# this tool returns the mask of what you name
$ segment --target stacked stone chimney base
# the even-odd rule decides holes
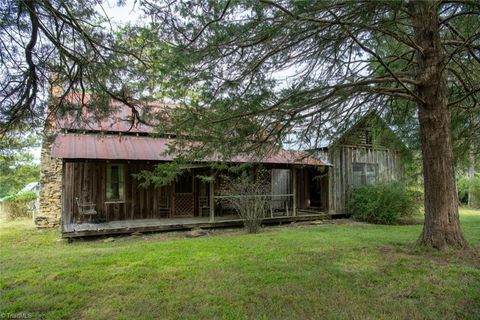
[[[52,137],[47,137],[42,144],[41,159],[40,187],[39,202],[39,210],[37,215],[34,220],[37,228],[55,228],[60,226],[61,214],[62,172],[62,160],[51,158]]]

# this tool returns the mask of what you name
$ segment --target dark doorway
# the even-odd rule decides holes
[[[321,173],[317,170],[313,169],[309,169],[309,185],[310,203],[310,207],[317,208],[321,208],[323,204],[322,201],[322,193],[321,178],[322,180]]]

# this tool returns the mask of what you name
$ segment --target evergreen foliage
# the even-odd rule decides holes
[[[34,182],[39,180],[40,167],[38,163],[35,163],[31,152],[31,148],[38,146],[37,137],[33,135],[29,136],[21,134],[9,133],[11,134],[0,137],[0,198],[15,194],[30,182]]]

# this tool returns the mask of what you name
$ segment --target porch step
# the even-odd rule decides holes
[[[320,218],[330,219],[331,217],[332,216],[322,211],[320,211],[309,209],[297,209],[297,214],[300,215],[316,215]]]

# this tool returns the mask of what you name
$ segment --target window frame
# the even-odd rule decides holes
[[[125,165],[120,163],[109,163],[106,167],[105,190],[105,203],[125,203]],[[119,197],[117,198],[112,198],[111,192],[112,184],[112,173],[111,169],[114,167],[118,167],[118,182],[117,180],[118,187],[117,185]]]
[[[355,187],[366,186],[370,186],[375,185],[378,181],[378,163],[353,162],[352,163],[352,186]],[[356,173],[358,174],[360,171],[360,184],[356,183],[358,176],[356,179]],[[355,166],[362,166],[362,170],[355,170]],[[371,179],[373,175],[373,180]]]

